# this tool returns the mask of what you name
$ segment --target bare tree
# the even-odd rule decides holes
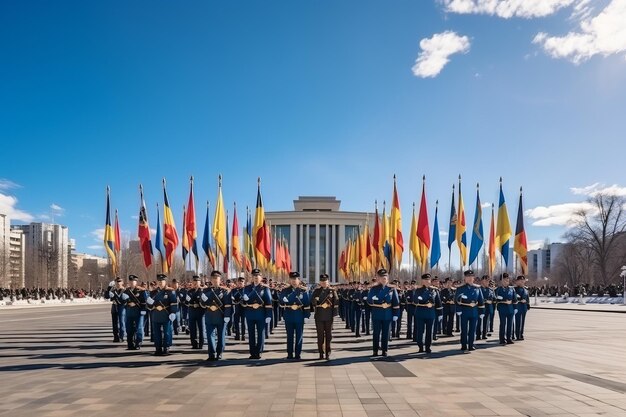
[[[591,271],[590,262],[591,251],[584,245],[577,243],[568,243],[564,245],[563,252],[556,262],[552,271],[554,279],[554,283],[561,284],[566,284],[569,288],[573,288],[587,281]]]
[[[566,236],[571,243],[581,244],[591,252],[590,260],[592,265],[596,267],[600,282],[605,285],[617,280],[619,268],[626,262],[626,253],[619,251],[619,238],[626,230],[626,217],[624,210],[626,202],[626,198],[612,194],[596,193],[588,201],[588,208],[576,212],[574,226]]]

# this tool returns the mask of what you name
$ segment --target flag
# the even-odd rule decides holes
[[[491,217],[490,226],[489,245],[488,249],[489,253],[489,273],[491,277],[495,271],[496,261],[496,256],[495,233],[494,206],[492,203]]]
[[[365,250],[367,262],[367,269],[370,270],[374,267],[373,251],[371,242],[371,238],[369,226],[369,219],[368,219],[365,225]]]
[[[390,240],[390,217],[386,215],[386,211],[385,202],[383,202],[383,211],[382,215],[383,229],[383,251],[382,255],[386,261],[386,265],[389,270],[391,270],[393,266],[392,257],[393,257],[392,250],[392,246]]]
[[[411,253],[416,264],[421,264],[420,254],[419,249],[417,234],[417,219],[415,213],[415,203],[413,203],[412,215],[410,232],[409,247],[410,253]]]
[[[216,269],[216,264],[215,255],[213,252],[210,241],[211,235],[209,216],[209,203],[207,200],[207,208],[206,212],[205,225],[203,235],[202,247],[205,254],[210,264],[212,269]]]
[[[234,206],[233,219],[231,243],[231,254],[232,258],[235,263],[236,267],[241,271],[243,265],[241,253],[240,243],[239,228],[236,207],[236,203]]]
[[[380,267],[381,261],[382,244],[381,243],[381,235],[379,219],[379,215],[377,206],[377,202],[375,202],[375,220],[372,243],[373,247],[373,261],[374,269],[378,269]]]
[[[275,242],[276,247],[275,251],[275,261],[276,267],[279,272],[285,269],[284,257],[282,256],[284,255],[282,243],[282,238],[276,238],[275,236],[276,244]]]
[[[342,273],[344,277],[347,277],[346,260],[346,251],[347,247],[343,250],[342,250],[340,255],[339,262],[339,269]]]
[[[254,257],[254,251],[252,243],[252,228],[251,215],[247,206],[246,209],[246,225],[244,229],[244,249],[243,253],[246,270],[249,272],[252,270],[252,266]]]
[[[190,191],[187,208],[186,217],[186,231],[188,246],[188,250],[194,255],[195,259],[195,270],[197,274],[198,268],[199,259],[197,245],[197,231],[195,209],[193,186],[193,176],[190,179]]]
[[[118,258],[120,257],[121,247],[120,225],[119,224],[118,211],[116,208],[115,213],[115,251]]]
[[[153,251],[151,240],[146,208],[143,193],[143,189],[140,184],[140,194],[141,204],[139,214],[138,235],[140,242],[140,247],[143,254],[144,264],[146,268],[150,267],[152,263]]]
[[[184,205],[183,206],[183,218],[182,225],[183,223],[182,238],[182,254],[183,262],[184,264],[186,259],[188,252],[189,254],[189,244],[187,232],[186,227],[187,222],[186,221],[186,209]],[[185,268],[186,270],[186,265]]]
[[[477,184],[476,204],[474,221],[473,226],[473,230],[471,243],[470,250],[469,261],[469,265],[472,265],[477,258],[481,249],[483,245],[484,238],[483,231],[482,212],[482,208],[479,193],[479,187]]]
[[[163,227],[164,235],[165,258],[168,270],[169,271],[173,264],[175,251],[179,243],[177,231],[176,230],[174,217],[167,197],[165,179],[163,179],[164,203],[164,223]]]
[[[505,199],[502,187],[502,179],[500,179],[500,189],[499,206],[497,220],[497,224],[495,241],[496,247],[498,247],[501,254],[504,259],[505,265],[508,266],[509,258],[509,242],[512,232],[509,220]]]
[[[522,193],[522,189],[520,186],[520,196],[519,201],[515,235],[514,244],[514,251],[519,257],[522,274],[526,276],[528,269],[528,263],[527,254],[528,250],[527,245],[527,238],[524,225],[523,212]]]
[[[419,257],[421,264],[422,271],[426,271],[428,264],[428,256],[430,248],[430,234],[425,191],[425,177],[423,177],[423,185],[422,194],[417,225],[417,241]]]
[[[221,174],[219,177],[218,194],[213,225],[213,236],[216,245],[223,257],[225,257],[228,250],[227,245],[227,229],[226,214],[222,195]]]
[[[224,254],[223,263],[223,272],[227,275],[228,275],[230,260],[230,254],[229,239],[228,226],[229,220],[228,211],[226,211],[226,243],[225,241],[226,253]]]
[[[118,270],[117,266],[116,245],[115,232],[112,226],[111,220],[110,205],[110,189],[111,188],[107,187],[106,202],[106,215],[104,235],[104,243],[105,249],[111,261],[112,266],[113,274],[116,275]]]
[[[292,265],[291,261],[291,257],[290,250],[288,246],[286,240],[284,245],[285,257],[285,265],[286,271],[287,273],[291,273],[291,265]]]
[[[456,228],[456,238],[460,253],[460,257],[462,266],[465,266],[467,262],[467,249],[466,226],[466,222],[464,206],[462,195],[461,184],[461,176],[459,176],[458,204],[458,212]]]
[[[265,220],[265,216],[260,189],[260,178],[258,182],[257,200],[253,233],[253,242],[257,266],[261,268],[266,267],[271,258],[270,236],[268,227]]]
[[[396,183],[396,178],[394,174],[394,185],[392,205],[391,216],[391,232],[393,248],[393,254],[398,264],[401,264],[403,251],[403,244],[402,227],[400,206]]]
[[[455,185],[453,185],[452,190],[452,200],[450,213],[450,217],[448,237],[448,247],[450,251],[452,246],[456,239],[456,231],[457,217],[455,205]]]
[[[166,273],[170,270],[167,268],[167,264],[164,260],[163,240],[161,227],[159,207],[157,202],[157,224],[155,242],[155,247],[159,252],[160,256],[162,273]]]
[[[441,257],[441,248],[439,232],[438,217],[438,201],[436,201],[436,207],[434,224],[433,229],[433,234],[431,248],[430,265],[431,269],[438,264]]]

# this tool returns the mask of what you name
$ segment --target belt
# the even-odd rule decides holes
[[[245,304],[244,307],[252,308],[253,309],[257,309],[263,306],[262,304],[255,303],[253,304]]]
[[[129,307],[135,307],[137,304],[133,302],[128,302],[127,305]]]
[[[452,305],[456,303],[453,301],[446,301],[445,304],[451,304]]]
[[[498,301],[497,304],[504,304],[508,305],[512,304],[512,301],[508,300],[509,301]]]
[[[477,304],[474,302],[468,303],[458,302],[459,305],[461,305],[469,307],[476,307]]]
[[[494,302],[490,300],[486,300],[485,303],[487,304],[491,304]]]
[[[157,306],[155,309],[157,310],[155,311],[161,311],[165,310],[165,307],[161,306]]]
[[[316,307],[321,308],[322,308],[326,309],[330,307],[330,305],[326,302],[325,302],[321,304],[316,306]]]
[[[429,303],[425,304],[414,304],[417,306],[421,307],[432,308],[433,306],[433,304],[432,303]]]
[[[303,307],[300,305],[294,305],[296,304],[292,305],[285,306],[285,308],[288,308],[292,310],[298,310]]]
[[[207,309],[213,312],[214,312],[220,309],[220,307],[215,305],[210,305],[212,306],[208,306]]]
[[[527,303],[527,301],[525,300],[521,300],[518,302],[523,303]]]
[[[373,304],[372,307],[376,307],[384,309],[390,308],[391,306],[392,305],[388,303],[384,303],[382,304]]]

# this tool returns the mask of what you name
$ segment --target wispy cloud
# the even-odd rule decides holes
[[[4,178],[0,178],[0,190],[4,191],[17,188],[21,188],[22,187],[18,184],[10,180]]]
[[[413,74],[418,77],[425,78],[437,76],[443,69],[446,64],[450,61],[450,56],[459,53],[467,53],[470,49],[470,39],[466,36],[460,36],[454,32],[450,31],[435,34],[430,38],[425,38],[420,41],[421,52],[419,53],[415,64],[412,68]]]
[[[17,198],[13,196],[0,193],[0,213],[7,215],[9,219],[14,220],[26,222],[30,222],[34,220],[34,216],[22,210],[17,208],[18,200]]]
[[[87,246],[87,249],[94,250],[103,250],[103,245],[91,245]]]
[[[568,7],[581,0],[440,0],[447,12],[461,14],[484,14],[501,17],[506,19],[514,17],[529,18],[545,17],[553,14],[563,8]]]
[[[65,211],[65,209],[57,204],[53,203],[49,206],[55,216],[62,216]]]
[[[626,196],[626,187],[622,187],[616,184],[610,186],[600,183],[595,183],[588,186],[578,188],[574,186],[570,189],[574,195],[583,195],[592,197],[601,194],[619,196]]]

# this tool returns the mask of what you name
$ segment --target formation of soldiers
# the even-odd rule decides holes
[[[486,275],[477,282],[473,270],[464,271],[464,283],[445,278],[441,284],[438,278],[425,273],[418,282],[389,282],[389,273],[381,268],[369,282],[354,282],[331,287],[328,274],[322,274],[316,287],[311,289],[301,282],[299,272],[290,272],[288,284],[268,281],[258,269],[253,269],[249,284],[244,277],[223,281],[221,271],[213,271],[205,284],[200,276],[194,276],[193,281],[182,285],[174,279],[168,284],[167,275],[159,274],[156,282],[140,285],[136,276],[130,275],[126,284],[120,277],[110,283],[104,296],[112,302],[111,311],[114,342],[126,342],[129,350],[141,350],[145,338],[149,337],[155,348],[155,356],[170,355],[174,334],[188,333],[191,349],[203,350],[207,345],[208,361],[222,360],[228,336],[238,341],[248,341],[250,359],[261,359],[266,340],[280,321],[285,321],[287,360],[301,360],[305,323],[313,316],[316,328],[319,359],[331,360],[333,321],[337,315],[357,337],[372,334],[372,356],[388,356],[390,341],[402,338],[402,325],[406,323],[405,338],[416,343],[419,353],[431,354],[433,341],[441,337],[452,337],[454,331],[460,332],[461,351],[468,352],[475,350],[475,341],[487,339],[493,333],[495,313],[499,316],[499,343],[504,345],[523,340],[526,314],[530,307],[529,293],[523,276],[518,276],[513,287],[508,274],[501,274],[498,286]]]

